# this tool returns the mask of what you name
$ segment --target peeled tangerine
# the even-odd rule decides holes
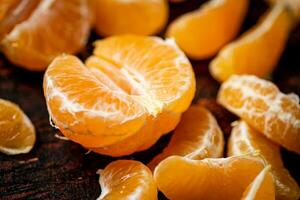
[[[249,126],[244,121],[240,121],[235,123],[230,136],[228,146],[228,156],[239,155],[244,154],[248,152],[259,151],[261,155],[264,159],[267,164],[271,165],[271,172],[273,176],[275,181],[276,191],[276,199],[281,200],[295,200],[300,198],[300,191],[299,187],[296,182],[291,176],[288,171],[284,166],[281,157],[280,151],[280,147],[266,138],[260,133],[259,133]]]
[[[29,119],[19,107],[15,104],[11,102],[6,100],[0,99],[0,152],[10,155],[20,154],[23,153],[27,153],[31,150],[34,145],[36,137],[35,135],[35,131],[34,127]]]
[[[162,160],[172,155],[176,155],[183,156],[196,160],[205,158],[210,157],[218,158],[223,156],[224,142],[223,134],[218,125],[213,115],[207,110],[205,108],[198,105],[193,105],[183,114],[180,122],[176,128],[169,143],[162,153],[157,155],[148,165],[152,170]]]
[[[271,4],[275,4],[277,2],[284,2],[289,8],[292,12],[293,15],[298,18],[299,21],[300,19],[300,1],[296,0],[267,0],[267,2],[269,2]]]
[[[30,70],[37,71],[44,70],[53,59],[62,53],[77,53],[86,43],[88,38],[91,25],[91,15],[88,4],[86,0],[29,0],[23,0],[18,3],[4,18],[0,23],[0,37],[1,49],[10,62],[14,64]]]
[[[106,166],[104,170],[100,170],[100,178],[99,180],[101,188],[101,196],[96,200],[116,200],[120,199],[125,200],[131,200],[135,199],[140,200],[157,200],[157,188],[153,178],[152,173],[147,167],[140,162],[132,160],[118,160],[113,162]]]
[[[171,23],[167,30],[167,37],[174,37],[180,48],[190,57],[194,59],[202,59],[211,57],[217,53],[219,49],[234,38],[238,33],[248,9],[249,0],[211,0],[200,7],[199,9],[181,16]]]
[[[178,48],[172,40],[165,41],[156,37],[124,35],[108,38],[98,41],[93,55],[87,60],[85,65],[74,56],[64,55],[57,57],[48,68],[44,77],[44,91],[49,113],[53,121],[66,137],[98,153],[114,156],[127,155],[137,151],[145,150],[155,143],[161,135],[173,130],[180,120],[181,113],[189,107],[195,92],[195,79],[192,67],[185,55]]]
[[[256,130],[267,137],[267,138],[291,151],[293,151],[300,154],[300,112],[299,97],[295,94],[291,94],[287,95],[280,92],[278,88],[271,82],[248,75],[235,75],[222,84],[217,97],[219,103],[232,112],[244,120]]]
[[[174,200],[197,200],[201,199],[214,200],[239,200],[242,198],[243,194],[246,189],[260,172],[263,170],[264,166],[260,159],[254,156],[245,156],[237,156],[225,158],[206,158],[202,160],[193,160],[185,157],[175,156],[171,156],[162,161],[155,169],[154,174],[154,178],[160,191],[168,198]]]
[[[108,36],[122,34],[152,35],[162,30],[167,22],[168,18],[168,4],[166,0],[125,0],[96,0],[93,3],[96,16],[95,28],[98,33],[103,36]]]
[[[275,67],[283,51],[294,21],[294,20],[288,9],[284,4],[278,3],[264,16],[261,19],[259,23],[250,30],[245,33],[237,40],[227,45],[221,50],[216,58],[211,62],[209,67],[212,76],[217,80],[221,82],[224,81],[234,74],[251,74],[262,77],[269,75]]]

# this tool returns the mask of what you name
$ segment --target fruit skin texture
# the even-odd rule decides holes
[[[222,47],[234,38],[238,33],[244,18],[246,14],[249,2],[248,0],[212,0],[203,5],[198,10],[182,15],[170,24],[167,30],[167,37],[174,37],[180,47],[190,58],[197,59],[204,59],[209,58],[216,54],[220,49]]]
[[[216,158],[223,156],[224,142],[223,134],[218,125],[213,115],[207,110],[203,107],[198,105],[193,105],[183,114],[180,122],[176,128],[168,145],[163,151],[162,153],[157,155],[148,165],[152,170],[162,160],[172,155],[176,155],[188,157],[188,158],[198,160],[209,157]]]
[[[260,133],[259,133],[252,128],[244,121],[238,121],[240,122],[235,122],[234,127],[230,136],[228,144],[228,156],[240,155],[248,152],[252,152],[258,150],[264,159],[266,163],[272,166],[271,170],[273,177],[274,175],[276,190],[276,199],[288,200],[289,199],[294,200],[300,198],[300,191],[299,187],[296,182],[285,168],[282,161],[280,151],[280,147],[266,138]]]
[[[157,200],[157,188],[151,172],[147,167],[140,162],[132,160],[118,160],[110,163],[104,170],[100,170],[100,178],[99,180],[101,188],[101,195],[97,200],[114,200],[120,199],[129,200],[133,199],[146,200]]]
[[[270,166],[267,166],[262,170],[254,180],[247,188],[243,195],[242,199],[240,200],[275,200],[275,192],[274,183],[272,175],[269,171],[270,170]]]
[[[93,56],[87,60],[86,66],[74,56],[63,55],[55,59],[46,71],[44,78],[44,91],[50,116],[55,124],[65,136],[89,149],[99,153],[114,156],[128,155],[134,152],[147,149],[157,141],[160,136],[173,130],[178,123],[182,112],[186,110],[191,103],[195,90],[195,77],[191,66],[188,60],[184,55],[174,44],[154,37],[138,36],[116,36],[97,42],[95,51]]]
[[[97,33],[103,36],[109,36],[121,34],[152,35],[159,32],[165,25],[167,23],[169,11],[168,10],[168,3],[164,0],[142,0],[144,1],[136,0],[125,1],[123,0],[95,0],[94,5],[95,6],[96,20],[95,26]]]
[[[33,147],[36,139],[34,127],[29,119],[19,107],[15,104],[11,102],[6,100],[0,99],[0,152],[10,155],[14,155],[24,153],[28,153]]]
[[[222,84],[217,97],[218,102],[230,111],[244,120],[255,129],[266,136],[267,138],[291,151],[298,153],[300,153],[300,112],[299,97],[294,94],[287,95],[280,92],[278,88],[272,82],[248,75],[235,75]]]
[[[177,200],[196,200],[200,199],[221,200],[227,200],[229,196],[231,200],[239,200],[242,196],[247,187],[259,173],[263,169],[263,165],[261,161],[252,156],[242,156],[223,158],[206,158],[202,160],[192,160],[184,157],[176,156],[170,156],[161,162],[155,169],[154,174],[154,178],[160,191],[162,191],[167,198]]]
[[[260,22],[251,29],[245,33],[238,39],[222,48],[217,57],[212,60],[209,67],[212,76],[220,82],[227,80],[232,74],[250,74],[262,77],[269,75],[275,67],[283,51],[291,29],[293,24],[293,19],[287,8],[282,4],[276,4],[266,15],[261,18]]]
[[[32,71],[40,71],[45,70],[48,65],[54,58],[62,53],[77,53],[86,43],[89,35],[91,24],[90,25],[91,16],[87,2],[84,0],[43,0],[32,13],[28,19],[16,25],[13,29],[1,42],[2,51],[8,59],[14,64]]]

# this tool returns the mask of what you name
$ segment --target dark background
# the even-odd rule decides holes
[[[100,194],[100,187],[98,183],[99,176],[96,173],[97,169],[104,168],[110,161],[117,159],[99,155],[94,153],[89,153],[79,145],[69,141],[60,140],[54,137],[55,134],[60,132],[49,125],[49,119],[44,100],[42,88],[42,83],[43,73],[29,72],[14,66],[8,62],[2,54],[0,54],[0,98],[8,99],[20,105],[35,125],[37,134],[37,141],[32,151],[26,155],[8,156],[0,153],[0,199],[96,199]],[[288,93],[293,92],[300,95],[300,26],[297,26],[291,35],[285,51],[277,67],[272,76],[272,81],[276,83],[283,92]],[[214,101],[219,85],[209,74],[207,67],[209,60],[204,61],[192,61],[197,80],[197,90],[194,103],[200,101],[204,105],[211,109],[217,118],[225,134],[230,132],[230,122],[236,118],[217,105]],[[253,26],[261,14],[267,9],[267,5],[261,0],[251,0],[250,8],[242,30],[244,31]],[[160,139],[157,144],[147,151],[138,153],[124,158],[128,159],[136,159],[146,163],[154,156],[164,148],[170,138],[170,134]],[[300,156],[282,149],[282,154],[285,166],[287,167],[294,178],[300,183]],[[180,14],[196,9],[205,1],[202,0],[188,0],[184,3],[170,5],[171,9],[170,21]],[[92,48],[92,41],[100,37],[92,32],[88,46],[78,56],[83,59],[90,55]],[[165,199],[162,194],[158,194],[160,199]]]

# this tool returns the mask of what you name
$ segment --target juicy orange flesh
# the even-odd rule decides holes
[[[76,0],[72,1],[62,0],[49,0],[45,1],[41,1],[35,8],[26,6],[24,8],[24,12],[31,11],[30,17],[13,28],[3,39],[1,43],[3,52],[10,61],[16,65],[24,67],[30,70],[36,70],[34,71],[44,70],[47,66],[54,58],[62,53],[74,53],[79,51],[85,44],[89,35],[91,15],[88,4],[85,0]],[[15,18],[13,14],[11,21],[18,21],[19,18]],[[38,0],[28,2],[30,5],[38,2]]]
[[[168,6],[166,1],[162,0],[158,0],[154,1],[150,0],[143,0],[145,1],[135,0],[128,1],[116,0],[113,1],[109,0],[96,0],[94,3],[96,14],[96,22],[95,26],[96,30],[100,35],[107,36],[122,34],[152,35],[160,31],[164,26],[167,22],[168,16]]]
[[[276,192],[276,199],[296,199],[300,198],[300,191],[299,187],[296,182],[285,168],[282,161],[280,151],[280,147],[276,144],[270,141],[266,138],[260,133],[256,131],[248,125],[243,121],[239,121],[241,122],[236,122],[231,134],[228,145],[228,156],[239,155],[249,152],[253,151],[258,150],[268,164],[272,166],[271,171],[273,175],[275,180]]]
[[[0,21],[2,21],[8,14],[12,12],[17,5],[22,1],[20,0],[2,0],[0,6]]]
[[[194,105],[196,106],[192,106],[184,113],[180,122],[176,128],[168,145],[161,154],[157,155],[148,165],[152,169],[162,160],[169,156],[174,155],[185,156],[192,159],[202,159],[208,157],[223,157],[224,140],[223,135],[216,121],[209,111],[198,105]]]
[[[166,197],[170,199],[204,199],[217,200],[228,199],[228,197],[233,200],[237,200],[241,198],[248,185],[250,184],[263,168],[263,164],[259,160],[252,157],[243,157],[215,158],[208,158],[201,160],[193,160],[178,156],[171,156],[162,161],[155,169],[154,174],[154,178],[158,186],[159,190],[163,192]]]
[[[98,198],[103,200],[114,199],[133,199],[131,198],[138,199],[153,200],[157,199],[157,189],[151,172],[146,166],[141,163],[137,161],[129,160],[119,160],[111,163],[103,170],[100,171],[100,179],[99,179],[101,187],[101,196]]]
[[[260,172],[254,180],[247,188],[243,195],[242,200],[275,200],[275,192],[274,183],[272,175],[269,171],[269,167],[271,166],[267,166]]]
[[[289,12],[285,6],[279,4],[262,17],[259,23],[250,30],[242,35],[240,38],[224,47],[216,58],[210,63],[210,71],[214,78],[220,81],[224,81],[234,74],[251,74],[264,77],[270,74],[275,67],[283,51],[291,29],[292,23],[292,19]]]
[[[0,21],[0,40],[8,33],[18,24],[24,21],[28,18],[30,17],[30,15],[35,8],[37,7],[40,2],[40,0],[24,0],[20,2],[15,1],[12,6],[13,7],[10,11],[11,14],[7,14],[7,15],[4,19]]]
[[[211,0],[199,8],[198,10],[185,14],[177,19],[168,27],[167,34],[168,37],[174,37],[179,46],[184,50],[186,54],[192,58],[201,59],[210,57],[216,54],[221,47],[233,39],[238,33],[243,20],[246,14],[248,5],[248,0],[226,0],[222,1],[216,0]]]
[[[218,101],[227,109],[240,117],[257,130],[265,135],[271,140],[294,152],[300,152],[300,135],[298,134],[300,131],[300,126],[297,125],[300,119],[300,114],[299,97],[294,94],[287,95],[280,92],[278,88],[272,83],[254,76],[244,75],[234,76],[222,84],[218,94]]]
[[[8,101],[0,99],[0,151],[9,154],[26,153],[33,147],[35,140],[35,133],[34,128],[31,122],[23,112],[18,106]]]
[[[113,156],[127,155],[136,151],[144,150],[154,144],[160,136],[172,130],[178,124],[181,114],[190,105],[195,89],[195,79],[190,63],[184,55],[173,43],[169,43],[157,38],[137,36],[116,36],[96,43],[96,48],[93,56],[88,59],[85,66],[75,57],[65,55],[55,59],[46,72],[44,80],[44,90],[50,114],[54,122],[64,134],[72,140],[96,152]]]

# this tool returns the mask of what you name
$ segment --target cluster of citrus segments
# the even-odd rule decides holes
[[[120,0],[95,0],[94,5],[95,14],[96,18],[95,25],[96,30],[100,35],[104,36],[108,36],[122,34],[152,35],[157,33],[163,29],[168,20],[168,4],[166,0],[132,0],[128,1]]]
[[[31,150],[34,145],[36,137],[35,134],[35,130],[30,120],[19,107],[15,104],[7,100],[0,99],[0,152],[10,155],[20,154],[23,153],[27,153]]]
[[[271,166],[271,172],[273,176],[276,189],[276,199],[296,199],[300,197],[300,190],[295,180],[291,176],[288,171],[284,166],[281,158],[280,149],[279,145],[276,144],[269,140],[260,133],[251,127],[244,121],[235,122],[233,129],[228,142],[227,151],[227,156],[241,155],[248,152],[255,151],[259,151],[261,155],[264,159],[267,164]]]
[[[189,106],[195,93],[195,80],[193,70],[189,61],[173,42],[169,40],[165,41],[156,37],[125,35],[121,36],[115,36],[98,41],[93,55],[84,64],[74,56],[64,55],[57,57],[49,66],[44,77],[44,91],[49,112],[53,121],[65,136],[96,152],[113,156],[125,155],[146,149],[153,145],[160,136],[174,129],[179,121],[181,115]]]
[[[190,57],[194,59],[201,59],[208,58],[216,54],[224,45],[232,40],[238,33],[244,18],[247,12],[248,4],[248,0],[211,0],[205,3],[198,9],[189,13],[184,14],[171,23],[168,28],[166,33],[167,37],[173,37],[185,53]]]
[[[283,51],[294,21],[294,20],[287,7],[282,3],[278,3],[266,14],[261,19],[259,23],[251,29],[245,33],[238,39],[222,48],[217,57],[213,59],[209,67],[212,76],[219,81],[224,81],[234,74],[251,74],[262,77],[269,75],[275,67]]]
[[[1,51],[5,54],[9,61],[16,65],[23,67],[27,69],[37,71],[46,69],[48,65],[54,58],[62,53],[76,53],[84,47],[88,38],[91,26],[91,14],[87,0],[25,0],[19,1],[15,0],[13,1],[8,1],[7,6],[2,6],[3,18],[0,22],[0,33]]]

